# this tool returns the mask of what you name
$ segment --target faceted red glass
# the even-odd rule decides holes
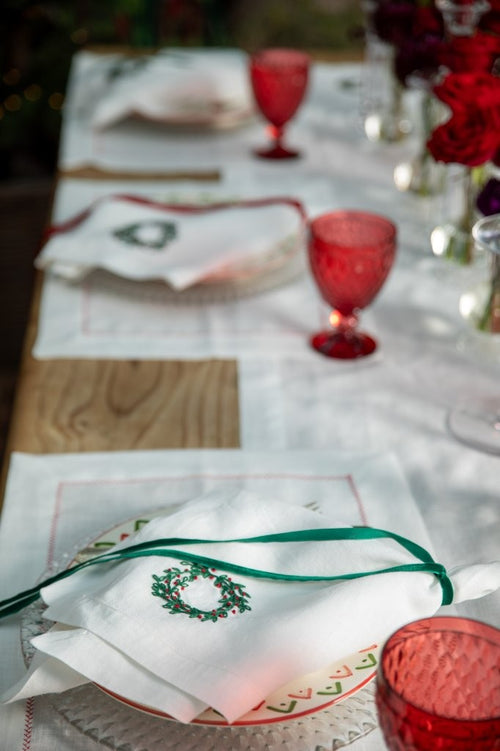
[[[311,340],[312,346],[326,356],[348,359],[364,356],[374,351],[377,345],[373,338],[357,330],[357,312],[371,303],[383,285],[391,269],[395,258],[397,233],[395,225],[387,218],[364,211],[347,211],[343,210],[323,214],[312,221],[310,226],[309,255],[310,268],[323,299],[334,309],[329,319],[333,330],[319,332]]]
[[[258,156],[274,159],[292,158],[299,156],[299,152],[285,147],[282,142],[285,124],[294,116],[304,97],[308,82],[310,59],[307,54],[297,50],[276,48],[263,50],[254,54],[250,60],[250,77],[255,100],[260,110],[269,123],[274,142],[270,146],[255,152]]]
[[[500,748],[500,630],[481,622],[459,617],[434,617],[409,624],[392,635],[384,646],[378,672],[376,697],[379,720],[389,751],[491,751]]]

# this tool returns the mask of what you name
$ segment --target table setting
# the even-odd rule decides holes
[[[404,749],[415,739],[415,750],[438,748],[440,734],[465,750],[498,748],[500,589],[498,455],[454,431],[449,418],[457,404],[474,395],[498,397],[498,359],[495,347],[466,346],[484,336],[458,309],[464,287],[485,277],[485,261],[447,277],[444,261],[431,253],[434,199],[396,190],[393,169],[413,150],[419,134],[389,145],[366,140],[361,115],[363,63],[323,63],[297,50],[170,50],[144,56],[82,52],[75,54],[68,87],[52,216],[34,263],[40,278],[40,301],[28,354],[31,366],[111,360],[119,363],[233,361],[236,365],[239,445],[233,449],[188,443],[169,449],[167,423],[164,447],[97,450],[26,451],[14,444],[7,471],[0,529],[0,642],[2,649],[0,715],[7,749],[165,751],[169,749],[288,749],[299,751]],[[418,673],[417,659],[424,649],[451,660],[439,689],[470,712],[423,701],[437,682]],[[70,418],[82,433],[107,429],[84,416],[84,404]],[[394,671],[394,660],[403,660],[407,638],[410,666]],[[89,166],[102,173],[78,177],[78,170]],[[179,400],[176,388],[164,400]]]

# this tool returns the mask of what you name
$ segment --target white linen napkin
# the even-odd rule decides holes
[[[82,213],[50,231],[48,240],[34,263],[39,268],[48,269],[68,279],[78,280],[97,267],[132,280],[164,280],[177,290],[182,290],[209,278],[217,281],[238,278],[264,266],[271,261],[279,263],[284,257],[303,248],[305,220],[305,213],[301,203],[293,199],[272,198],[202,206],[187,206],[163,204],[136,196],[109,196],[97,201]]]
[[[92,115],[92,127],[105,128],[131,115],[138,115],[144,118],[168,124],[198,125],[213,127],[226,127],[235,125],[250,117],[254,109],[247,68],[247,55],[239,50],[195,50],[189,51],[177,49],[168,51],[161,51],[152,57],[138,59],[133,65],[128,64],[123,73],[118,70],[105,95],[98,100]]]
[[[434,614],[441,606],[443,591],[436,575],[421,571],[381,573],[348,581],[278,581],[220,570],[178,558],[154,556],[108,565],[93,566],[42,589],[46,617],[64,625],[32,640],[38,650],[52,657],[36,663],[25,678],[2,697],[3,702],[75,685],[81,675],[130,700],[161,710],[186,723],[210,705],[233,723],[280,685],[375,642],[381,643],[394,630],[409,621]],[[279,532],[330,527],[333,523],[323,513],[244,492],[233,494],[217,491],[189,503],[171,516],[156,519],[114,550],[148,540],[170,537],[225,540]],[[174,544],[175,549],[255,569],[306,576],[324,576],[376,570],[418,562],[413,554],[390,539],[287,543],[203,543],[192,545]],[[471,577],[462,566],[459,576],[462,597],[482,596],[500,586],[500,565],[471,566]]]

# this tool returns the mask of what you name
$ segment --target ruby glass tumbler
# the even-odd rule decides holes
[[[311,221],[308,249],[310,266],[314,279],[322,297],[333,309],[329,317],[331,328],[315,334],[311,339],[311,346],[324,355],[332,358],[351,359],[370,355],[377,347],[375,339],[357,329],[359,310],[369,305],[382,287],[392,267],[395,258],[397,231],[394,223],[385,217],[364,211],[348,210],[337,210],[319,216]]]
[[[304,52],[292,49],[279,48],[263,49],[250,57],[250,79],[256,103],[262,114],[270,124],[269,128],[273,140],[271,145],[254,151],[257,156],[270,159],[288,159],[298,157],[301,152],[286,147],[283,143],[284,127],[295,114],[303,100],[308,84],[310,57]]]
[[[389,751],[490,751],[500,749],[500,630],[481,622],[465,618],[436,616],[411,623],[394,633],[388,640],[383,648],[376,681],[376,700],[379,722]]]

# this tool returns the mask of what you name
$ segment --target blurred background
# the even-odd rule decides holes
[[[56,161],[60,119],[71,56],[82,47],[125,46],[136,48],[156,48],[162,46],[235,46],[250,51],[262,46],[286,46],[337,53],[362,47],[361,0],[106,0],[53,0],[49,3],[30,0],[3,0],[0,47],[1,63],[0,100],[0,179],[31,177],[53,173]]]
[[[4,445],[31,298],[33,281],[33,259],[39,246],[41,234],[48,219],[56,169],[60,127],[66,84],[72,57],[81,48],[125,47],[153,49],[164,46],[235,46],[250,52],[263,46],[290,46],[338,58],[361,55],[363,47],[362,0],[104,0],[55,0],[43,2],[32,0],[3,0],[0,22],[0,455]]]

